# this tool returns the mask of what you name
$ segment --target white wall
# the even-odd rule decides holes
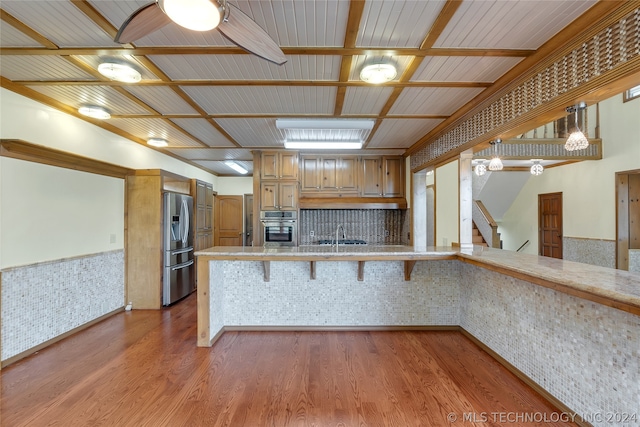
[[[253,177],[217,177],[217,184],[214,188],[215,191],[217,191],[218,195],[236,195],[253,194]]]
[[[9,267],[119,249],[123,248],[124,212],[124,184],[123,180],[6,158],[0,159],[0,269]],[[17,139],[134,169],[163,169],[190,178],[195,178],[212,183],[216,191],[218,177],[171,157],[95,126],[90,123],[41,104],[10,91],[0,88],[0,139]],[[226,178],[224,188],[232,188],[234,178]],[[111,243],[111,238],[115,233],[115,243]],[[242,190],[246,186],[242,177]]]
[[[455,160],[435,169],[435,227],[436,229],[435,246],[450,246],[452,242],[459,242],[459,162]]]
[[[8,158],[0,158],[1,170],[0,192],[2,203],[2,216],[0,220],[0,268],[5,268],[119,249],[123,249],[124,211],[124,180]]]
[[[522,252],[537,254],[538,248],[537,223],[538,194],[563,192],[563,234],[567,237],[614,240],[616,235],[615,225],[616,221],[615,172],[640,169],[640,98],[626,103],[622,103],[622,95],[617,95],[600,103],[600,116],[601,136],[603,143],[603,160],[585,161],[574,164],[553,168],[547,168],[542,175],[529,179],[499,224],[504,249],[515,250],[528,239],[530,243]]]
[[[215,189],[217,177],[200,169],[98,127],[88,122],[46,106],[0,87],[0,137],[4,139],[20,139],[30,143],[41,145],[133,169],[163,169],[190,178],[196,178],[213,184]]]

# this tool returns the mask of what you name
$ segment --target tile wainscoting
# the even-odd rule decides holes
[[[385,209],[301,209],[299,220],[299,245],[315,245],[319,239],[335,239],[337,226],[341,223],[344,227],[347,239],[354,239],[363,240],[372,245],[392,244],[397,245],[407,243],[406,232],[408,225],[406,224],[407,210]],[[310,236],[312,230],[315,236]]]
[[[586,238],[579,238],[563,236],[563,259],[570,261],[578,262],[610,268],[616,268],[616,244],[615,240],[594,239]]]
[[[5,361],[120,308],[124,306],[124,250],[118,250],[68,259],[59,260],[6,269],[1,272],[2,287],[1,292],[2,324],[1,328],[2,348],[1,360]]]
[[[640,420],[640,317],[632,314],[475,266],[465,264],[462,270],[462,305],[460,326],[594,426],[617,426],[636,425]],[[635,414],[635,421],[629,424],[617,419],[625,414]],[[609,413],[613,418],[605,418]]]
[[[211,333],[216,334],[225,326],[341,326],[382,326],[460,325],[460,263],[456,261],[443,261],[421,262],[416,265],[410,281],[404,281],[403,261],[372,261],[365,263],[365,281],[357,281],[357,262],[343,261],[323,261],[317,263],[315,280],[310,279],[309,262],[271,262],[270,282],[264,282],[262,262],[257,261],[209,261],[210,277],[215,279],[215,286],[211,286],[210,311]]]

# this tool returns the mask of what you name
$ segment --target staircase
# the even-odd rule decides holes
[[[472,232],[472,242],[474,245],[485,246],[489,246],[481,234],[476,225],[475,222],[472,222],[472,227],[473,225]]]

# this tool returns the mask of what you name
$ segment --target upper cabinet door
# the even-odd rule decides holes
[[[338,185],[340,192],[345,193],[358,191],[358,160],[357,156],[350,156],[348,157],[341,157],[339,162]]]
[[[382,174],[381,165],[381,158],[377,157],[372,158],[362,158],[362,179],[361,192],[362,196],[371,197],[382,197],[381,178]]]
[[[314,156],[315,157],[302,156],[301,161],[301,192],[317,192],[320,190],[321,182],[321,171],[319,163],[320,159]]]
[[[278,179],[279,174],[278,165],[278,152],[263,152],[261,156],[261,169],[260,171],[262,179]]]
[[[383,197],[399,197],[404,196],[404,170],[403,165],[404,159],[400,157],[383,157]]]
[[[298,180],[298,152],[280,152],[279,155],[280,170],[280,174],[279,179],[283,179]]]
[[[298,180],[298,152],[263,152],[261,156],[261,168],[260,175],[261,179],[273,179]]]

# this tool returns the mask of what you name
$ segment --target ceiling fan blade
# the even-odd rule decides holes
[[[141,38],[159,29],[172,22],[172,21],[159,6],[157,2],[152,2],[140,8],[131,15],[122,25],[118,31],[113,41],[124,44],[132,42]]]
[[[284,64],[287,60],[284,54],[280,48],[264,29],[263,29],[254,21],[237,7],[227,3],[227,7],[231,8],[229,14],[228,20],[223,20],[217,28],[226,37],[234,43],[246,50],[262,58],[279,65]]]

